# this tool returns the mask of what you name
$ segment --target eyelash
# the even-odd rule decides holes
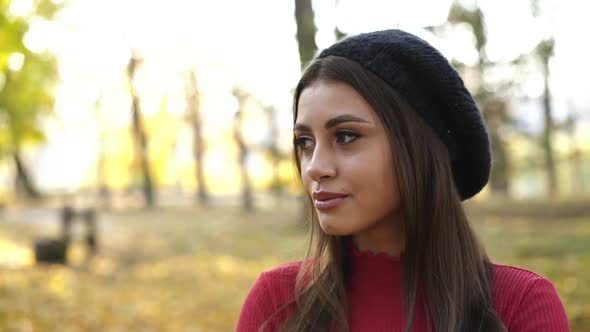
[[[336,138],[337,143],[344,145],[349,144],[353,142],[360,137],[361,137],[361,135],[352,131],[345,130],[341,130],[336,133],[337,140]],[[296,137],[294,140],[294,144],[297,149],[300,149],[305,150],[304,144],[309,140],[313,140],[309,137],[305,136],[300,136],[302,137]],[[343,138],[347,136],[353,138],[347,142],[346,141],[345,143]]]

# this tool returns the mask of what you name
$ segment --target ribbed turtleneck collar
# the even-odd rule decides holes
[[[393,256],[383,252],[377,253],[366,250],[361,250],[352,245],[351,262],[351,278],[347,288],[347,292],[349,311],[349,320],[351,331],[403,331],[405,316],[403,308],[403,261],[404,257],[403,253],[398,256]],[[422,308],[417,308],[417,316],[424,315]]]
[[[357,287],[365,288],[368,283],[378,283],[384,287],[388,288],[392,287],[397,288],[401,287],[403,267],[403,253],[398,256],[393,256],[383,252],[376,253],[366,250],[360,250],[356,245],[352,245],[352,286]]]
[[[357,247],[356,244],[352,244],[352,251],[354,259],[359,259],[380,260],[387,261],[387,260],[399,262],[403,260],[404,252],[397,256],[393,256],[384,252],[377,252],[377,253],[367,250],[362,250]]]

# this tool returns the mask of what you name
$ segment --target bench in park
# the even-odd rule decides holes
[[[98,249],[97,242],[97,216],[95,208],[89,208],[76,210],[70,206],[64,206],[60,212],[61,236],[57,238],[49,238],[37,239],[34,244],[35,261],[38,263],[48,263],[67,264],[67,251],[73,240],[73,223],[77,220],[82,222],[85,227],[85,232],[83,240],[88,249],[88,252],[90,257],[96,254]]]

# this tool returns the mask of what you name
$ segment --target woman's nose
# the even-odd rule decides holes
[[[306,170],[308,177],[314,181],[319,182],[324,179],[334,177],[336,174],[336,169],[333,157],[330,152],[319,148],[318,145],[314,151],[311,159],[307,165]]]

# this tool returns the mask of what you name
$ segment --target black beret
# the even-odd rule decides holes
[[[343,39],[320,53],[318,57],[337,56],[346,58],[359,64],[364,68],[375,74],[396,90],[419,114],[435,131],[448,148],[452,163],[452,169],[455,183],[462,200],[470,198],[479,192],[488,183],[491,167],[491,151],[489,137],[481,114],[472,96],[468,91],[459,75],[444,56],[427,42],[416,36],[400,30],[393,29],[362,34]]]

